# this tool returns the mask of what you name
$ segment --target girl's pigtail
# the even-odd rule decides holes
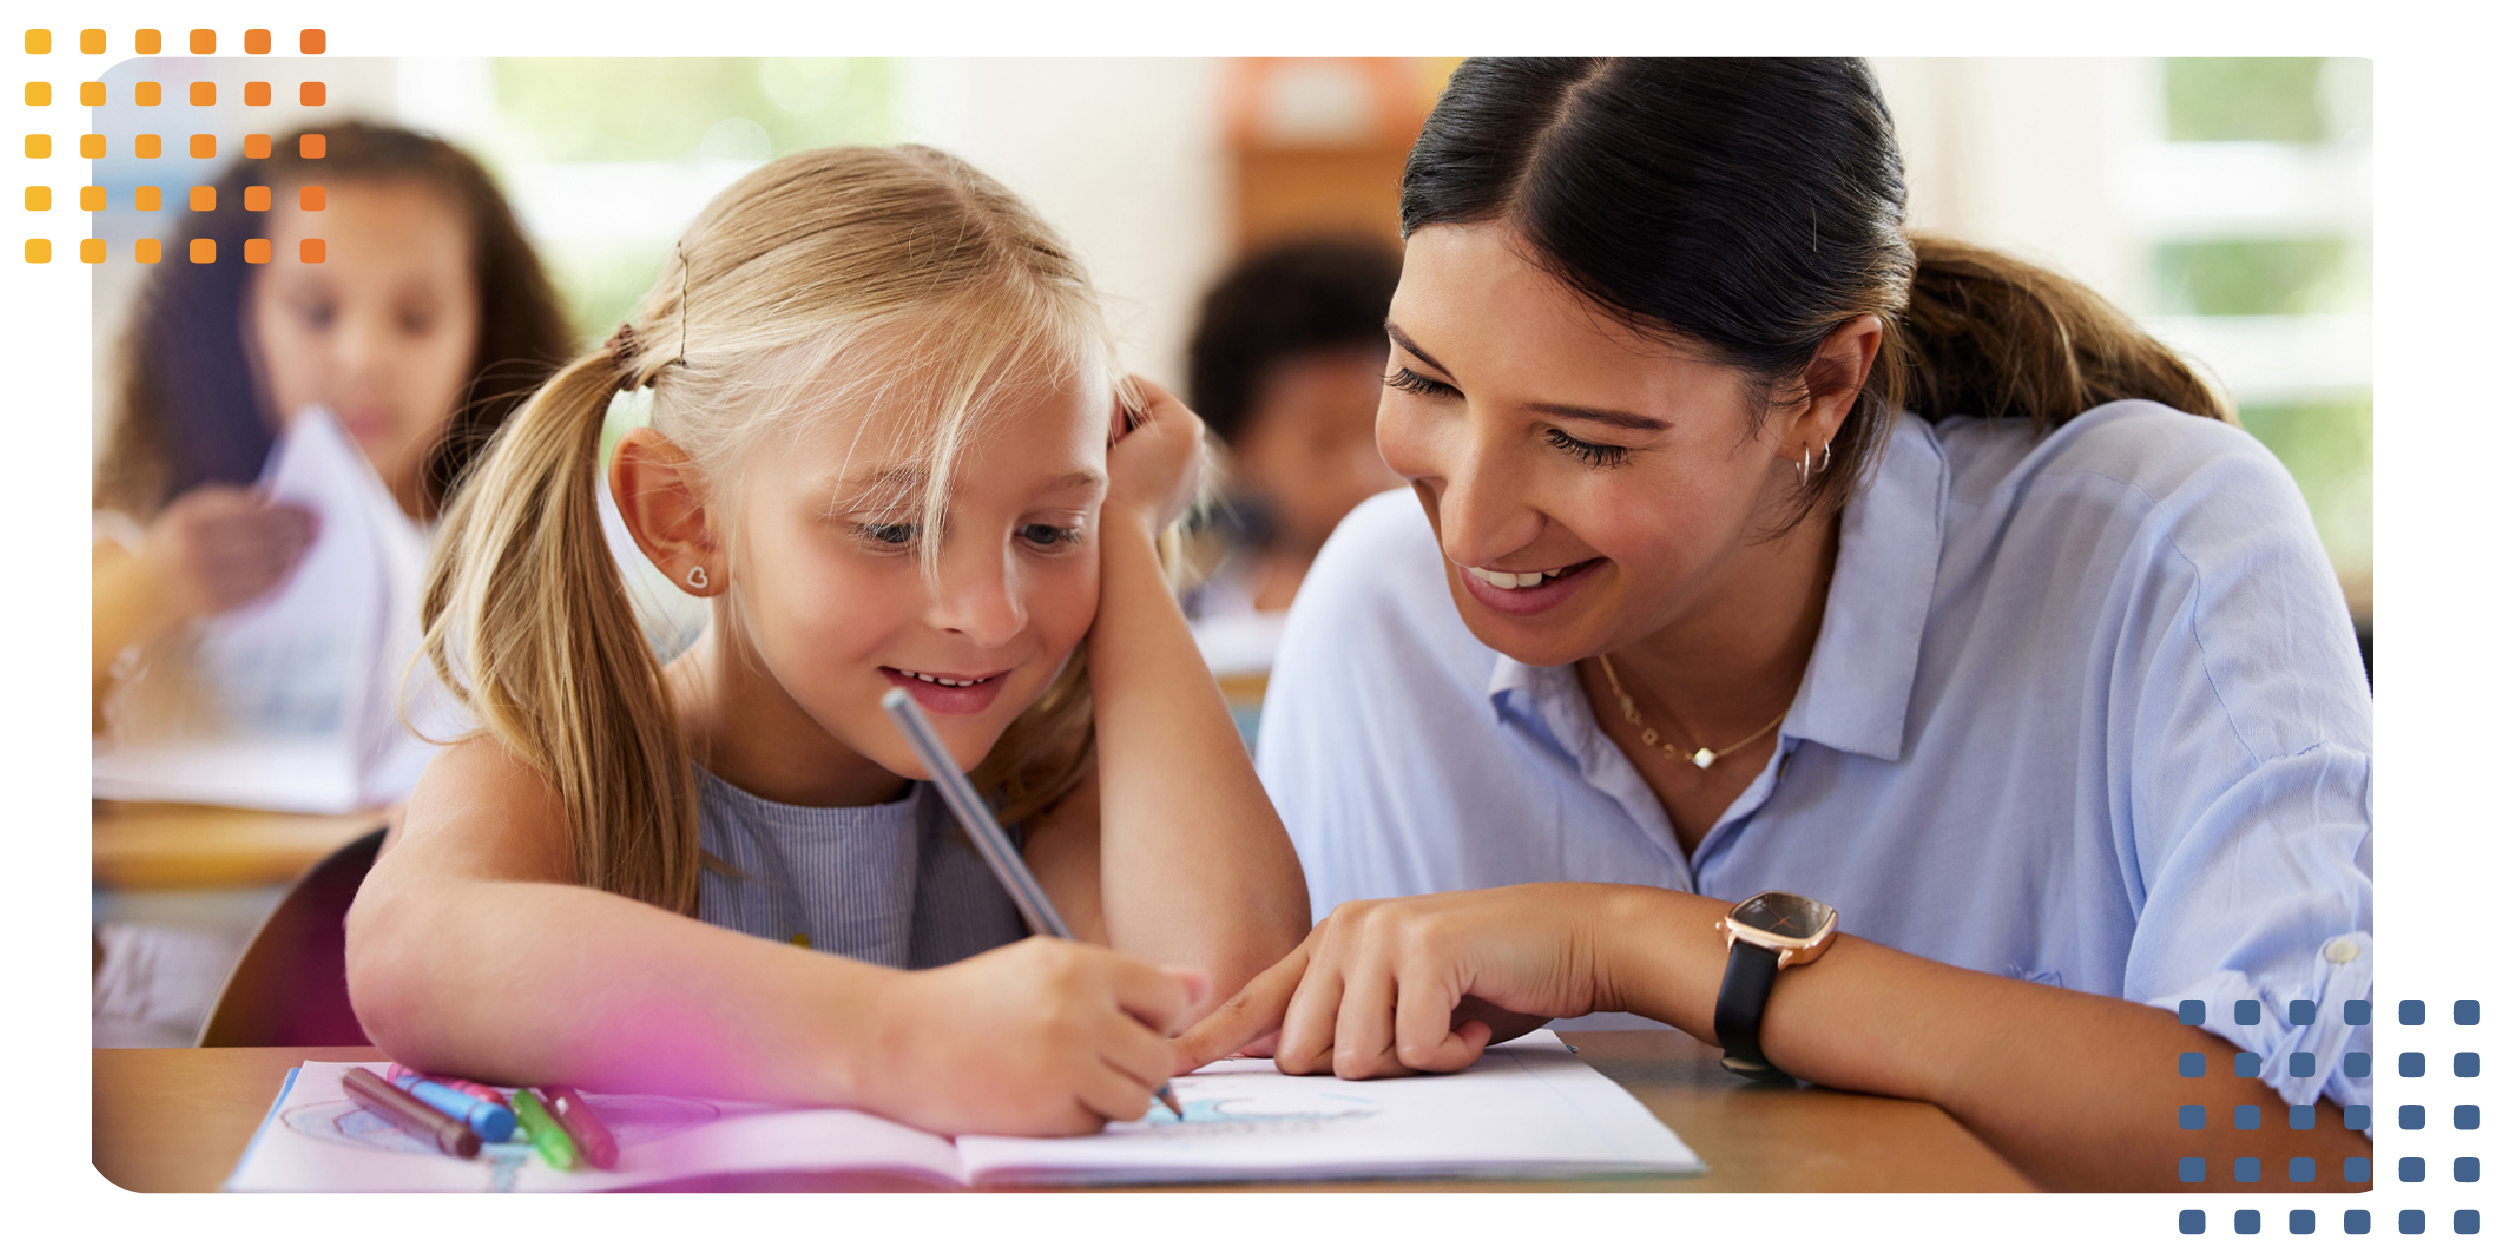
[[[446,686],[490,736],[552,783],[561,794],[580,884],[691,915],[698,901],[699,837],[690,759],[658,665],[634,616],[618,566],[606,545],[597,504],[601,430],[610,399],[634,381],[630,336],[622,335],[556,374],[499,433],[473,478],[454,498],[428,568],[423,605],[426,653]]]

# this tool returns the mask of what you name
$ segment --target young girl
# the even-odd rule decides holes
[[[781,159],[735,183],[696,219],[632,321],[533,396],[448,515],[426,594],[429,655],[482,729],[437,757],[348,919],[350,991],[369,1035],[408,1065],[502,1081],[644,1088],[861,1107],[937,1131],[1076,1132],[1140,1114],[1179,1061],[1168,1036],[1294,944],[1308,927],[1301,874],[1162,577],[1154,541],[1189,496],[1201,439],[1197,419],[1156,387],[1119,381],[1091,291],[1065,244],[1001,186],[948,156],[909,148],[821,150]],[[878,699],[908,689],[1021,838],[1028,863],[1086,946],[1023,936],[1011,903],[946,819]],[[649,389],[650,418],[620,444],[607,484],[651,563],[712,605],[712,626],[663,670],[637,633],[594,509],[599,430],[612,398]]]

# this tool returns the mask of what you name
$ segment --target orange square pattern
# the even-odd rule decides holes
[[[28,263],[39,264],[48,263],[51,259],[51,248],[50,241],[45,239],[27,239],[25,246],[25,258]]]
[[[80,154],[83,159],[93,160],[102,159],[107,155],[107,142],[105,136],[98,134],[88,134],[80,137]]]
[[[105,188],[98,186],[81,187],[79,204],[81,211],[92,212],[105,211],[107,207],[107,194]]]
[[[133,85],[133,102],[140,107],[155,107],[161,103],[161,84],[153,81],[142,81]]]
[[[191,83],[189,91],[189,100],[193,107],[210,107],[216,104],[217,91],[215,82],[201,81]]]
[[[50,51],[51,39],[49,29],[28,29],[25,33],[25,51],[31,55],[47,55]]]
[[[91,81],[80,84],[80,104],[85,107],[100,107],[106,104],[107,93],[104,83]]]
[[[250,134],[245,137],[244,152],[247,159],[261,160],[268,159],[271,153],[271,138],[265,134]]]
[[[88,55],[100,55],[106,51],[106,32],[101,29],[90,28],[81,31],[81,51]]]
[[[264,81],[253,81],[245,83],[244,92],[244,102],[248,107],[265,107],[271,103],[271,85]]]
[[[302,159],[311,160],[323,159],[326,154],[326,138],[320,134],[306,134],[301,137],[299,143],[299,154]]]
[[[98,264],[106,261],[107,251],[106,241],[99,239],[85,239],[80,244],[80,257],[83,263]]]
[[[134,189],[133,198],[133,207],[135,211],[154,212],[161,208],[161,189],[154,186],[139,186]]]
[[[216,261],[216,245],[213,239],[192,239],[190,246],[190,257],[192,264],[210,264]]]
[[[162,146],[161,136],[153,134],[142,134],[134,137],[133,144],[134,154],[141,159],[155,159],[161,156]]]
[[[140,239],[133,243],[133,258],[136,263],[145,264],[156,264],[161,258],[161,242],[154,239]]]
[[[48,211],[51,207],[51,189],[45,186],[27,186],[25,190],[25,206],[27,211],[34,212]]]
[[[191,136],[189,147],[190,155],[195,159],[215,159],[218,146],[216,136],[208,134],[195,134]]]
[[[25,154],[28,159],[47,159],[51,153],[51,139],[49,135],[37,134],[28,134],[25,139]]]
[[[308,185],[299,188],[299,210],[307,212],[323,211],[326,207],[326,193],[323,187],[316,185]]]
[[[325,51],[326,41],[325,31],[317,27],[301,30],[299,38],[299,48],[303,55],[320,55]]]
[[[28,107],[47,107],[51,102],[51,87],[48,82],[30,81],[25,84],[25,102]]]
[[[215,212],[217,196],[215,186],[196,186],[191,189],[189,197],[189,208],[195,212]]]
[[[305,107],[320,107],[326,102],[326,88],[324,83],[319,81],[310,81],[301,84],[299,88],[299,103]]]
[[[325,254],[324,240],[316,238],[309,238],[301,241],[299,248],[299,259],[302,264],[319,264],[324,262]]]
[[[251,212],[266,212],[270,210],[272,202],[271,189],[266,186],[250,186],[245,189],[243,199],[244,208]]]
[[[244,245],[244,259],[247,264],[268,264],[272,256],[272,244],[267,238],[254,238],[246,241]]]
[[[138,55],[147,56],[158,55],[161,51],[161,32],[155,29],[141,28],[134,33],[134,50]]]
[[[190,32],[189,44],[191,53],[200,56],[213,55],[216,50],[216,35],[214,29],[196,28]]]
[[[245,51],[251,55],[267,55],[271,48],[271,38],[270,31],[264,28],[252,28],[246,30],[244,36]]]

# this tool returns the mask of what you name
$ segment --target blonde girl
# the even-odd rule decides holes
[[[1162,577],[1154,542],[1194,488],[1198,420],[1158,387],[1118,377],[1092,291],[1065,243],[1002,186],[944,153],[905,147],[811,151],[770,163],[723,192],[692,224],[632,320],[531,398],[447,516],[425,598],[428,656],[480,727],[437,757],[348,919],[350,994],[373,1040],[411,1066],[509,1082],[564,1082],[861,1107],[937,1131],[1078,1132],[1142,1114],[1181,1058],[1168,1038],[1293,945],[1308,926],[1300,870]],[[909,690],[993,801],[1081,943],[1025,937],[1011,905],[937,806],[909,749],[876,704],[894,686]],[[649,421],[621,441],[606,480],[630,531],[653,564],[712,608],[704,637],[662,668],[638,632],[595,508],[600,427],[613,397],[648,391]]]

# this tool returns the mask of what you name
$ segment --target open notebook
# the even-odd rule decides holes
[[[862,1172],[915,1175],[942,1185],[1027,1184],[1076,1185],[1425,1176],[1532,1177],[1700,1172],[1701,1161],[1627,1092],[1576,1058],[1549,1030],[1492,1048],[1466,1073],[1366,1082],[1282,1075],[1266,1060],[1225,1060],[1172,1082],[1187,1119],[1156,1107],[1148,1118],[1077,1138],[940,1137],[856,1111],[792,1108],[651,1095],[589,1095],[621,1146],[619,1166],[607,1171],[554,1171],[521,1142],[489,1145],[477,1160],[453,1159],[357,1107],[342,1090],[343,1063],[308,1063],[293,1071],[226,1188],[236,1191],[576,1191],[680,1184],[692,1178],[763,1172]]]

